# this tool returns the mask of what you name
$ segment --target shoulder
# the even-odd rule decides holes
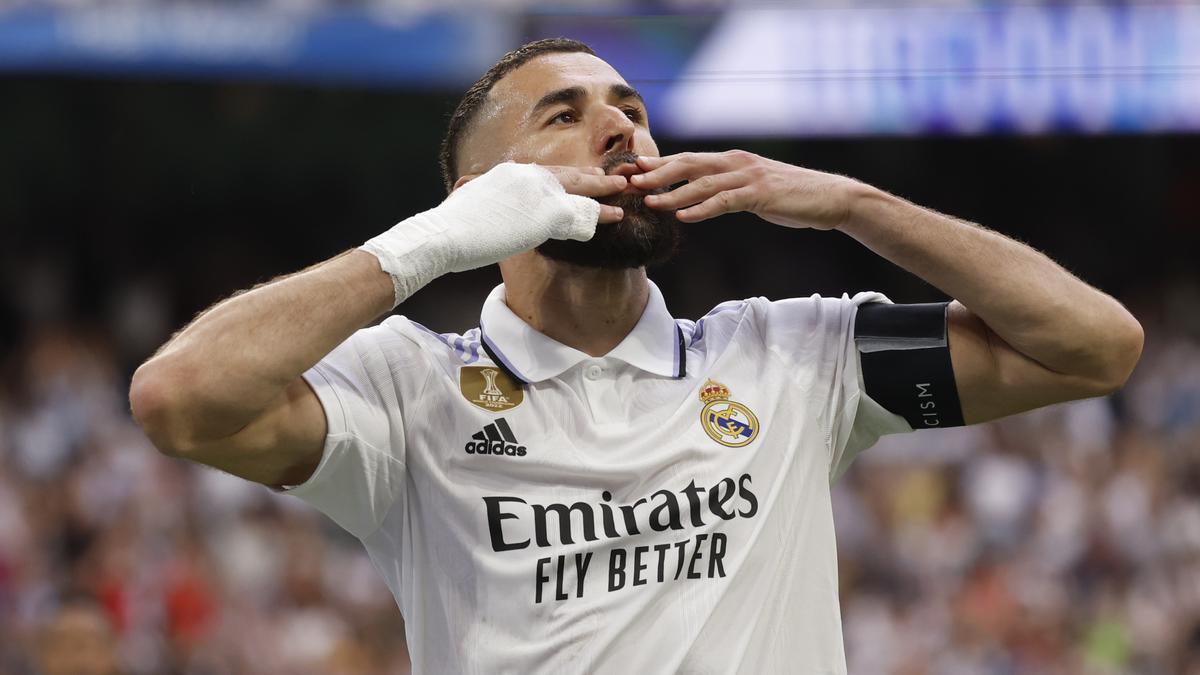
[[[717,305],[697,320],[683,319],[676,319],[676,323],[682,333],[685,343],[689,347],[701,347],[722,337],[727,337],[745,318],[751,307],[752,299],[727,300]]]
[[[377,326],[380,330],[377,340],[383,345],[389,362],[395,371],[398,362],[403,361],[406,367],[425,370],[432,375],[440,374],[456,379],[459,367],[480,362],[491,363],[481,343],[481,331],[477,326],[461,332],[438,332],[420,323],[402,315],[394,315]]]
[[[840,296],[825,296],[815,293],[805,297],[794,297],[775,300],[760,296],[722,302],[696,321],[677,320],[688,349],[703,354],[703,358],[719,358],[721,354],[734,351],[747,358],[772,354],[791,364],[844,359],[844,352],[853,339],[853,323],[857,307],[870,302],[891,302],[884,294],[873,291],[865,291],[852,294],[844,293]]]
[[[749,328],[762,335],[771,330],[788,327],[795,329],[806,325],[815,328],[822,324],[838,324],[848,319],[855,307],[868,302],[892,302],[884,294],[874,291],[863,291],[853,294],[843,293],[840,297],[824,296],[815,293],[806,297],[796,297],[774,300],[761,296],[723,302],[717,305],[696,321],[677,319],[689,347],[714,337],[729,336],[738,330]]]
[[[479,341],[479,328],[473,328],[462,333],[438,333],[402,315],[394,315],[377,324],[357,330],[322,361],[346,364],[347,359],[358,362],[369,371],[386,370],[397,374],[427,372],[441,364],[448,368],[476,362],[483,353]]]
[[[813,294],[807,297],[788,298],[775,301],[764,301],[763,311],[767,318],[773,320],[804,320],[818,321],[830,319],[844,320],[852,316],[859,305],[874,302],[892,303],[884,294],[874,291],[862,291],[854,294],[844,293],[840,296],[823,296],[819,294]]]
[[[436,359],[445,359],[463,364],[471,364],[485,356],[481,344],[481,333],[477,326],[461,333],[451,332],[440,333],[402,315],[396,315],[382,323],[396,334],[404,337],[410,341],[413,347]]]

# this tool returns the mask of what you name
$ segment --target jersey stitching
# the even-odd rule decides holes
[[[367,449],[380,456],[390,463],[398,464],[403,473],[407,473],[406,462],[396,457],[389,452],[377,447],[352,429],[349,424],[349,417],[345,414],[346,407],[342,397],[336,387],[330,387],[342,410],[342,414],[344,421],[344,434],[349,436],[359,443],[363,448]],[[387,366],[387,358],[380,343],[376,340],[371,342],[370,345]],[[404,427],[406,416],[402,409],[400,418],[401,422],[400,434],[405,446],[405,452],[407,452],[407,435]],[[379,521],[375,523],[372,529],[360,538],[365,538],[377,531],[383,521],[382,516]],[[393,497],[382,510],[385,518],[387,513],[395,502]],[[360,361],[365,363],[365,352],[359,351],[356,345],[357,355]],[[431,369],[426,368],[426,383],[431,375]],[[425,385],[423,382],[421,391],[416,398],[420,401]],[[397,403],[400,404],[403,399],[397,391]],[[392,425],[389,419],[388,427],[390,433]],[[371,380],[370,384],[374,387],[375,383]]]
[[[406,463],[393,455],[378,448],[366,440],[351,431],[347,433],[359,442],[362,446],[375,452],[376,454],[381,456],[390,463],[398,464],[403,476],[407,474],[407,467]],[[365,539],[373,535],[379,530],[387,516],[396,502],[399,495],[396,495],[389,500],[386,505],[381,509],[382,513],[379,519],[367,533],[363,534],[360,538]],[[407,499],[407,490],[404,490],[405,496]]]
[[[761,332],[756,331],[766,348],[765,353],[779,363],[782,368],[789,372],[798,366],[787,353],[769,343]],[[834,465],[833,458],[832,426],[833,424],[832,415],[826,414],[828,424],[821,424],[821,431],[826,447],[827,473],[832,471]],[[839,354],[837,363],[835,367],[835,372],[841,372],[843,354]],[[821,423],[820,416],[818,416],[818,423]],[[766,302],[771,302],[763,297]]]
[[[397,405],[402,406],[400,419],[403,426],[400,430],[401,436],[405,441],[407,450],[406,420],[412,415],[406,414],[405,407],[409,408],[409,413],[415,413],[414,409],[422,398],[432,377],[435,365],[429,362],[428,353],[423,349],[421,344],[402,332],[394,331],[400,336],[411,342],[418,350],[427,364],[425,377],[422,382],[413,401],[409,401],[396,392]],[[399,462],[401,466],[406,468],[406,462],[373,445],[363,438],[349,429],[348,418],[345,414],[345,405],[335,386],[333,392],[343,410],[343,419],[348,422],[343,426],[348,430],[345,432],[352,435],[364,445],[394,461]],[[370,345],[384,362],[390,368],[382,346],[379,341],[372,341]],[[359,360],[362,360],[361,351]]]
[[[854,388],[853,394],[847,398],[847,405],[841,413],[844,417],[849,410],[849,421],[850,427],[847,431],[847,439],[852,432],[857,412],[858,400],[862,392],[858,383],[861,372],[857,346],[854,341],[854,333],[853,328],[859,305],[851,303],[848,319],[840,324],[839,339],[844,332],[849,335],[848,346],[840,339],[834,379],[835,393],[840,397],[844,379],[837,374],[843,373],[848,364],[845,358],[847,347],[854,352],[852,358],[856,359],[856,372],[850,386]],[[833,414],[828,414],[826,432],[827,457],[829,461],[828,474],[831,484],[834,478],[833,474],[842,461],[841,455],[835,456],[835,442],[832,431],[835,420]],[[844,454],[845,447],[841,450]]]
[[[325,371],[325,367],[319,362],[310,369],[317,373],[323,381],[322,384],[332,392],[338,405],[338,413],[340,417],[339,428],[343,430],[335,433],[344,433],[349,426],[346,414],[346,408],[341,396],[329,375]],[[322,407],[327,419],[327,437],[329,434],[329,414],[322,402]],[[315,393],[315,387],[313,387]]]

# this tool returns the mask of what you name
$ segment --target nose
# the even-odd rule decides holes
[[[633,143],[636,126],[623,112],[610,106],[602,124],[597,146],[598,155],[606,155],[615,151],[633,151]]]
[[[608,137],[604,147],[603,154],[607,154],[614,151],[632,150],[632,134],[617,133]]]

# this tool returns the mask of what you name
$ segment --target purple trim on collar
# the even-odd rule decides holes
[[[500,360],[502,364],[512,375],[525,384],[529,384],[530,380],[513,366],[510,359],[499,349],[493,341],[489,339],[486,332],[481,323],[480,330],[480,335],[482,343]]]
[[[477,339],[468,337],[472,331],[462,335],[450,333],[438,333],[414,320],[408,319],[410,323],[438,340],[452,350],[466,364],[471,364],[479,360],[479,343]]]
[[[683,372],[681,368],[681,363],[683,356],[681,349],[683,342],[683,336],[681,327],[676,322],[675,327],[676,338],[674,347],[673,370],[677,379],[683,377]]]

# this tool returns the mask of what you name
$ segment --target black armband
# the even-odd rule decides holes
[[[854,337],[860,356],[862,374],[866,393],[884,408],[905,418],[913,429],[963,426],[964,422],[950,356],[946,313],[949,302],[914,304],[894,304],[874,302],[859,305],[854,324]]]

